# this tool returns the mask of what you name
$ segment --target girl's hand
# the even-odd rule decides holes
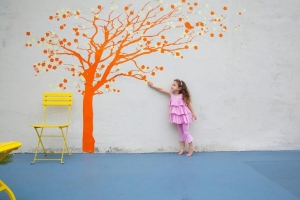
[[[192,118],[195,120],[197,120],[197,116],[194,114],[192,114]]]
[[[150,87],[153,87],[153,83],[149,81],[148,84]]]

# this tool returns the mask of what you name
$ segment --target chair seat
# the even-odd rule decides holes
[[[14,150],[18,148],[22,145],[22,143],[17,141],[13,141],[11,142],[4,142],[0,143],[0,153],[3,152],[11,150]]]
[[[70,124],[33,124],[29,126],[32,126],[30,127],[39,128],[64,128],[69,127]]]

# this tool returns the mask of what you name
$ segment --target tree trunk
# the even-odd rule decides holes
[[[82,150],[85,152],[94,153],[94,145],[95,141],[93,135],[93,98],[94,94],[91,92],[86,91],[83,98],[83,131],[82,146]]]

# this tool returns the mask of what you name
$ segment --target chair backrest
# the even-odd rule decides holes
[[[43,123],[45,123],[46,119],[46,107],[49,106],[68,106],[68,124],[70,120],[70,106],[71,108],[73,98],[73,94],[71,93],[66,93],[62,92],[56,93],[51,93],[47,92],[43,94],[43,98],[42,103],[44,107],[44,118]]]

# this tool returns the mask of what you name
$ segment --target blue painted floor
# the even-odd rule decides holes
[[[141,154],[75,154],[65,157],[65,165],[57,161],[37,161],[34,165],[30,165],[34,154],[15,154],[13,162],[0,167],[0,177],[15,193],[17,200],[95,200],[137,200],[170,200],[272,200],[293,200],[300,199],[300,151],[278,151],[274,152],[230,152],[196,153],[191,157],[180,156],[175,153]],[[0,196],[1,200],[9,199],[5,193],[1,191]]]

